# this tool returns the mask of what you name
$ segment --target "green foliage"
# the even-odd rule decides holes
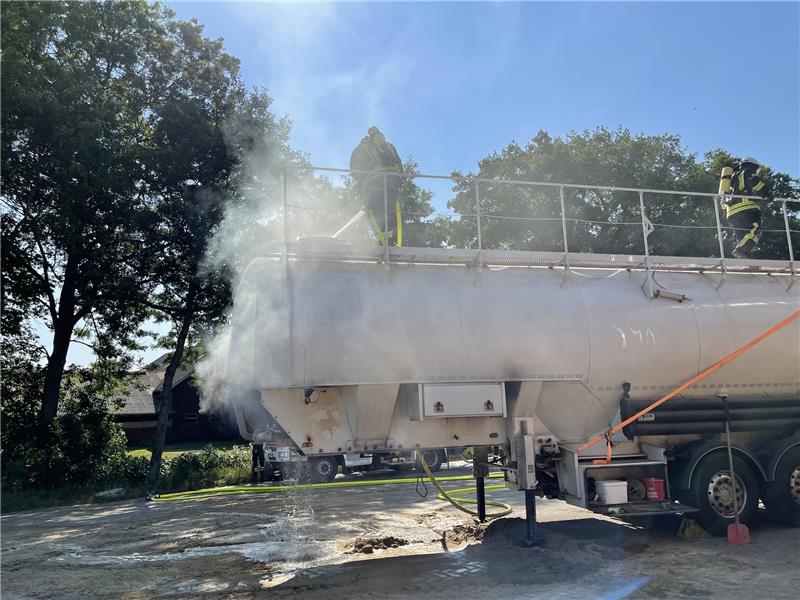
[[[35,443],[35,404],[30,401],[41,388],[42,370],[38,365],[19,359],[8,360],[4,358],[2,421],[2,447],[3,485],[18,488],[46,488],[113,483],[134,485],[143,483],[143,468],[148,461],[127,456],[125,435],[108,413],[106,397],[107,382],[90,369],[71,368],[64,377],[62,408],[53,423],[52,442],[46,449],[39,449]]]
[[[2,369],[2,378],[0,378],[0,396],[3,400],[0,404],[0,454],[4,471],[10,457],[21,455],[20,449],[29,446],[34,438],[38,405],[44,374],[39,361],[43,351],[32,342],[35,337],[33,332],[24,324],[17,335],[4,333],[0,341],[0,365]]]
[[[611,130],[600,128],[593,131],[572,132],[564,138],[552,137],[542,130],[524,147],[513,142],[500,152],[491,154],[479,162],[478,176],[482,178],[552,182],[618,187],[716,192],[722,166],[737,164],[738,159],[720,150],[709,152],[701,162],[685,151],[677,135],[634,135],[625,129]],[[559,189],[539,186],[522,186],[491,182],[480,184],[483,248],[553,251],[563,252]],[[569,251],[580,252],[644,254],[638,194],[630,192],[564,188]],[[653,254],[687,256],[719,256],[712,201],[698,196],[645,194],[645,211],[655,229],[648,239]],[[447,205],[462,217],[447,222],[448,245],[476,248],[475,189],[471,174],[454,185],[455,196]],[[785,236],[774,233],[763,237],[761,257],[782,258],[787,256]],[[797,181],[784,174],[773,174],[776,196],[796,197],[800,191]],[[783,229],[783,220],[779,205],[763,203],[764,229]],[[795,210],[792,216],[795,230],[798,223],[798,214]],[[675,225],[688,225],[702,229],[679,229]]]
[[[143,117],[150,109],[149,100],[158,90],[160,52],[164,49],[157,40],[165,14],[160,7],[140,2],[118,3],[77,3],[33,2],[4,5],[2,28],[3,45],[2,64],[2,150],[3,198],[13,235],[13,253],[27,258],[27,286],[12,286],[5,299],[12,304],[36,299],[36,315],[46,317],[53,328],[59,318],[72,325],[92,315],[101,330],[127,335],[136,331],[130,312],[133,300],[141,288],[142,273],[138,250],[141,240],[135,225],[143,218],[142,159],[149,150],[148,127]],[[57,301],[66,291],[68,304]]]
[[[151,286],[147,276],[148,256],[143,253],[144,227],[148,224],[149,157],[152,153],[154,123],[159,120],[158,101],[170,87],[172,71],[163,67],[171,56],[173,29],[170,12],[155,4],[141,2],[24,2],[4,4],[2,24],[2,147],[0,153],[5,248],[14,259],[11,274],[4,282],[4,307],[44,321],[54,335],[42,392],[39,437],[40,447],[49,444],[50,424],[58,412],[59,394],[69,345],[76,337],[92,343],[99,358],[110,359],[138,347],[139,325],[146,313],[140,301]]]
[[[23,485],[24,474],[14,475],[3,470],[2,503],[4,513],[76,503],[90,502],[96,492],[114,487],[123,487],[126,492],[123,497],[141,497],[144,493],[144,485],[150,461],[146,457],[115,454],[113,458],[103,463],[102,468],[92,480],[83,484],[57,482],[47,487],[32,487]],[[218,449],[210,445],[200,451],[184,453],[175,458],[167,458],[162,462],[161,483],[161,492],[183,491],[247,483],[250,479],[250,449],[246,446],[235,446],[229,449]],[[12,464],[12,469],[22,468],[16,464]]]
[[[440,221],[433,217],[434,211],[431,201],[432,193],[421,186],[420,180],[410,178],[419,173],[418,165],[413,158],[404,163],[404,169],[405,177],[399,191],[399,199],[403,208],[403,246],[430,247],[441,247],[445,240],[445,231]]]
[[[250,480],[250,470],[251,454],[249,446],[235,446],[230,450],[219,450],[208,444],[201,452],[186,452],[173,459],[165,460],[161,480],[163,489],[172,491],[202,489],[211,487],[244,483]]]
[[[36,404],[30,400],[37,397],[44,374],[42,367],[31,359],[37,348],[22,341],[3,338],[2,373],[2,483],[4,492],[23,492],[31,490],[63,490],[43,495],[42,503],[54,503],[60,494],[63,498],[82,497],[80,490],[98,490],[104,487],[122,486],[131,489],[139,489],[144,485],[150,461],[149,457],[132,455],[127,451],[125,434],[108,413],[108,397],[123,385],[118,381],[112,386],[107,372],[95,369],[71,368],[65,373],[61,408],[53,424],[52,444],[42,451],[35,445]],[[249,448],[236,446],[231,450],[221,450],[208,445],[202,452],[188,452],[171,461],[163,461],[161,473],[164,488],[185,489],[245,482],[249,476]]]

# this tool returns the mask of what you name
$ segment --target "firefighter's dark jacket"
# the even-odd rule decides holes
[[[772,198],[772,190],[769,183],[756,174],[756,167],[749,165],[745,165],[732,174],[731,181],[731,193],[734,195],[748,195],[753,194],[768,199]],[[730,217],[736,214],[749,210],[760,210],[758,203],[752,198],[730,198],[726,203],[726,216]]]
[[[402,162],[394,145],[388,142],[380,132],[369,136],[365,136],[352,153],[350,161],[350,170],[355,171],[365,171],[369,173],[353,173],[354,177],[362,188],[378,178],[384,172],[402,173]]]

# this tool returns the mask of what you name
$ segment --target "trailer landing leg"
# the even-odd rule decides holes
[[[543,545],[543,540],[538,534],[538,529],[536,519],[536,503],[534,490],[525,490],[526,524],[526,537],[521,544],[525,547],[538,547]]]
[[[485,477],[489,475],[488,454],[488,448],[484,447],[479,447],[474,449],[473,458],[473,474],[476,480],[476,498],[478,517],[479,522],[486,523]]]
[[[480,476],[476,478],[476,494],[477,504],[478,520],[482,523],[486,522],[486,510],[485,487],[485,481],[484,477]]]

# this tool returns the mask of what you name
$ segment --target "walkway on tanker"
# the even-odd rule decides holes
[[[550,182],[484,178],[466,176],[386,173],[386,176],[409,178],[415,180],[440,180],[459,181],[475,187],[474,212],[456,214],[460,220],[473,221],[469,226],[474,228],[475,238],[468,248],[412,247],[392,247],[365,243],[349,244],[335,238],[358,219],[353,218],[331,238],[316,236],[306,239],[303,229],[290,232],[290,222],[299,214],[310,211],[342,212],[343,218],[354,217],[329,206],[307,206],[290,202],[292,191],[286,178],[283,187],[283,242],[273,255],[297,259],[348,261],[367,261],[409,264],[447,264],[467,266],[526,267],[598,268],[608,269],[688,271],[710,273],[762,272],[772,274],[798,275],[793,239],[800,231],[790,228],[790,214],[796,215],[800,199],[790,198],[759,199],[759,203],[777,203],[783,221],[781,229],[761,229],[762,233],[783,237],[786,260],[776,259],[735,259],[726,257],[725,240],[733,230],[721,215],[721,195],[712,193]],[[513,221],[550,222],[560,227],[558,244],[562,251],[521,250],[489,248],[484,243],[482,234],[487,227],[486,220],[499,220]],[[642,254],[570,252],[568,224],[621,227],[630,226],[639,231]],[[512,216],[482,210],[482,187],[492,186],[491,196],[497,196],[501,188],[524,188],[551,197],[561,215],[555,217],[538,215]],[[599,192],[611,194],[610,204],[630,204],[639,216],[639,221],[590,221],[569,216],[570,201],[565,191],[574,193]],[[655,197],[672,198],[682,202],[710,203],[714,216],[713,224],[674,224],[653,222],[648,216],[647,201]],[[691,231],[693,236],[709,235],[716,254],[703,257],[665,256],[653,252],[650,246],[650,236],[659,228]],[[312,171],[345,175],[355,173],[347,169],[313,166]],[[627,200],[613,198],[613,194],[630,195]],[[744,196],[726,196],[726,198],[740,198]]]

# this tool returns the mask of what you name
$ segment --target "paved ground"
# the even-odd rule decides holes
[[[539,514],[546,543],[543,549],[523,549],[515,543],[523,534],[521,494],[504,490],[489,495],[514,504],[514,514],[482,529],[441,501],[417,496],[413,485],[317,490],[153,504],[141,500],[12,514],[2,517],[2,597],[11,599],[158,598],[317,598],[326,600],[364,598],[588,598],[797,598],[800,587],[800,532],[772,527],[765,521],[752,529],[753,545],[731,547],[722,539],[678,539],[669,525],[656,531],[600,517],[558,501],[539,501]]]

